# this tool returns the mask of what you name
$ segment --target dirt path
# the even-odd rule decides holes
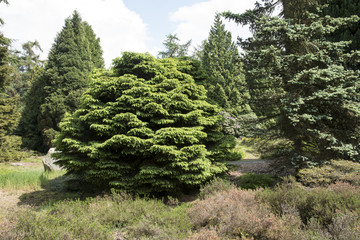
[[[9,191],[1,190],[0,188],[0,220],[11,211],[17,208],[20,201],[20,196],[25,193],[27,192],[23,191]]]
[[[34,191],[35,190],[10,190],[0,189],[0,222],[2,221],[1,220],[6,214],[19,207],[18,205],[20,202],[20,196],[27,193]],[[11,168],[12,169],[17,169],[21,170],[26,169],[31,169],[39,167],[43,166],[42,165],[42,163],[38,161],[39,162],[16,162],[8,164]],[[41,159],[42,157],[40,156],[38,157],[34,157],[34,159]]]

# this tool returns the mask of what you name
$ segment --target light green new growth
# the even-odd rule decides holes
[[[67,115],[60,125],[61,132],[56,140],[57,150],[62,151],[60,164],[66,168],[68,172],[82,176],[84,180],[101,185],[143,193],[165,192],[170,193],[198,186],[226,170],[225,165],[218,160],[224,150],[219,148],[219,141],[225,138],[219,131],[222,118],[218,113],[218,108],[206,102],[206,92],[204,87],[196,84],[191,75],[179,71],[179,69],[188,69],[189,60],[177,59],[164,59],[158,60],[148,54],[138,54],[125,52],[122,57],[114,60],[112,71],[101,71],[93,75],[93,84],[83,97],[80,109],[72,115]]]

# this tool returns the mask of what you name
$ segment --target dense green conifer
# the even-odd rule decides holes
[[[294,143],[296,163],[302,166],[313,163],[323,163],[330,158],[342,158],[360,162],[360,111],[359,86],[360,72],[352,68],[353,63],[359,63],[360,51],[347,52],[349,42],[343,41],[329,41],[329,37],[359,22],[359,16],[333,18],[332,16],[320,17],[323,13],[315,11],[316,1],[304,0],[307,4],[311,2],[311,8],[305,8],[300,18],[291,15],[287,18],[270,17],[265,14],[256,15],[254,10],[253,15],[248,13],[240,17],[255,17],[253,23],[254,37],[243,43],[246,53],[246,59],[249,81],[254,82],[255,90],[259,89],[263,92],[255,97],[259,106],[257,114],[263,102],[265,108],[263,115],[269,118],[274,117],[276,125],[280,131]],[[261,101],[257,97],[262,95],[269,100],[273,95],[276,100],[269,107],[267,101]],[[246,24],[247,18],[238,19],[239,16],[227,13],[228,17]],[[261,88],[268,86],[274,94],[269,93],[265,95]],[[325,7],[318,4],[321,10]]]
[[[225,140],[234,141],[232,137],[225,137],[220,131],[220,125],[222,118],[218,113],[217,107],[206,102],[206,91],[203,86],[197,85],[192,76],[185,72],[194,72],[192,64],[187,64],[190,60],[171,58],[158,60],[147,54],[126,53],[122,57],[114,60],[112,71],[101,71],[94,75],[92,85],[82,98],[81,107],[74,114],[66,116],[60,125],[61,129],[60,134],[56,140],[57,149],[61,151],[59,163],[66,168],[69,174],[76,174],[86,181],[104,186],[132,191],[143,194],[150,193],[172,193],[199,186],[210,179],[226,170],[223,160],[229,147],[219,143]]]
[[[10,82],[10,74],[11,70],[9,66],[9,51],[8,49],[9,45],[9,41],[8,39],[4,37],[4,36],[0,31],[0,90],[4,90],[4,87],[8,85]]]
[[[29,93],[19,130],[22,134],[24,138],[24,145],[36,150],[44,151],[51,146],[51,142],[54,136],[59,129],[58,124],[66,112],[72,112],[78,107],[80,97],[87,87],[89,83],[89,75],[94,67],[103,67],[104,63],[101,55],[102,51],[99,42],[89,24],[83,22],[78,12],[75,11],[71,17],[65,20],[65,24],[62,30],[57,36],[49,54],[47,64],[44,71],[35,81]]]
[[[17,125],[19,119],[18,104],[18,98],[9,96],[6,92],[6,88],[11,82],[11,71],[9,59],[9,45],[10,41],[0,32],[0,162],[9,161],[20,160],[21,156],[17,151],[20,150],[21,140],[19,137],[13,135],[13,132]]]
[[[248,104],[249,96],[242,67],[241,59],[236,45],[232,40],[231,33],[225,30],[225,26],[221,20],[220,15],[216,15],[213,27],[212,25],[208,39],[204,42],[202,56],[202,64],[207,76],[207,80],[205,85],[208,90],[208,97],[234,116],[250,112]]]
[[[322,15],[329,15],[333,17],[349,17],[353,15],[357,15],[360,16],[360,0],[330,0],[326,1],[324,0],[329,6],[325,8]],[[354,23],[340,30],[336,31],[328,36],[328,39],[332,41],[351,41],[351,43],[346,47],[346,51],[350,53],[351,51],[356,50],[360,50],[360,23]],[[356,62],[347,63],[352,65],[353,69],[360,69],[360,64]]]

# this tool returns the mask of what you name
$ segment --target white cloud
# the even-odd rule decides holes
[[[186,41],[192,39],[193,46],[200,45],[202,41],[208,38],[208,35],[215,16],[216,12],[230,11],[234,13],[241,13],[248,9],[252,9],[256,0],[238,1],[240,0],[211,0],[202,2],[186,7],[182,7],[170,16],[170,20],[177,24],[178,24],[176,30],[174,31],[182,41]],[[238,35],[239,36],[245,38],[250,36],[249,29],[241,27],[232,22],[224,21],[226,29],[231,32],[235,42]]]
[[[87,21],[92,27],[97,36],[100,37],[106,63],[109,66],[113,58],[120,56],[122,51],[129,51],[144,52],[149,51],[146,45],[148,38],[146,25],[138,14],[126,8],[122,0],[64,0],[60,1],[56,0],[19,0],[15,1],[11,1],[9,6],[1,5],[0,15],[6,23],[1,29],[8,38],[16,39],[19,41],[14,46],[19,49],[21,44],[27,41],[38,40],[44,51],[42,58],[46,58],[47,54],[53,43],[57,33],[61,31],[65,18],[69,17],[75,9],[79,11],[83,20]],[[150,50],[156,52],[158,49]]]

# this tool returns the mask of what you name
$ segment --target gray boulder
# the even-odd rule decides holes
[[[44,158],[42,160],[45,172],[46,171],[57,171],[62,169],[61,167],[56,164],[57,160],[58,159],[53,158],[51,155],[56,152],[55,148],[50,148],[48,152]]]

